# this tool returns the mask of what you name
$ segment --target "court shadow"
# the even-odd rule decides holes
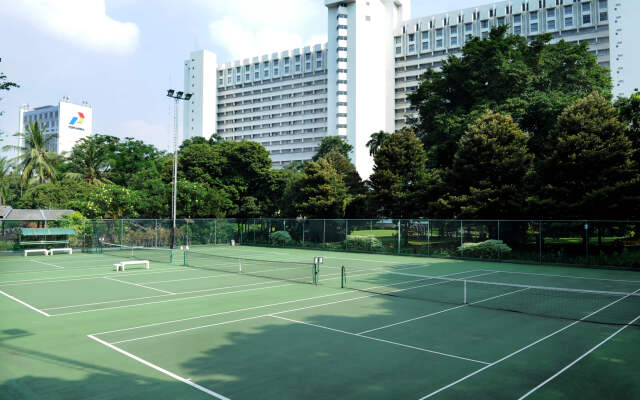
[[[159,379],[144,375],[133,374],[87,362],[80,361],[22,347],[0,343],[0,352],[12,356],[18,356],[22,359],[29,359],[36,360],[43,366],[40,374],[36,373],[19,377],[0,380],[0,398],[16,400],[25,399],[45,399],[49,400],[88,399],[205,399],[209,397],[171,378]],[[10,376],[12,367],[9,363],[0,368],[3,376]],[[51,376],[60,375],[62,368],[69,377],[68,379]]]

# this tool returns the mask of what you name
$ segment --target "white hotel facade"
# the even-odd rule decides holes
[[[328,135],[342,136],[354,147],[351,158],[361,176],[366,179],[372,171],[373,163],[366,144],[372,133],[382,130],[392,132],[405,126],[412,112],[407,95],[418,88],[420,76],[430,68],[438,68],[450,54],[460,54],[464,43],[474,37],[487,37],[491,27],[508,24],[510,32],[532,39],[543,33],[552,33],[553,41],[586,42],[600,64],[611,69],[614,96],[631,94],[640,84],[640,53],[633,47],[640,36],[640,0],[516,0],[496,2],[480,6],[412,19],[410,0],[325,0],[328,13],[328,43],[274,53],[220,64],[215,54],[206,50],[194,51],[184,65],[184,90],[195,94],[184,106],[184,137],[210,137],[215,132],[225,140],[251,140],[263,144],[269,152],[276,168],[294,161],[308,160],[314,155],[321,140]]]

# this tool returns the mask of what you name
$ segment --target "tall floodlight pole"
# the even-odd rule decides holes
[[[173,174],[172,210],[172,221],[171,248],[176,248],[177,232],[176,222],[177,208],[177,175],[178,153],[178,104],[180,100],[188,101],[192,98],[192,93],[185,93],[181,91],[176,91],[170,88],[167,92],[167,96],[174,99],[173,128],[173,141],[174,151]]]

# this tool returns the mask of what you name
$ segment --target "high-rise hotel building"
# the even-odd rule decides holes
[[[292,161],[311,159],[324,136],[335,135],[343,137],[354,147],[351,158],[363,179],[370,175],[373,165],[366,143],[372,133],[382,130],[390,132],[403,127],[413,112],[406,96],[417,89],[421,75],[430,68],[438,68],[449,55],[461,53],[464,43],[474,37],[486,38],[493,26],[509,25],[509,31],[533,39],[542,33],[552,33],[553,41],[586,42],[600,64],[610,68],[615,96],[627,95],[640,86],[640,53],[634,48],[636,39],[640,37],[640,0],[513,0],[496,2],[480,6],[412,19],[410,0],[325,0],[328,13],[328,43],[219,64],[215,54],[206,50],[193,52],[184,65],[185,90],[195,94],[185,105],[184,138],[217,134],[225,140],[252,140],[263,144],[270,153],[276,168]]]

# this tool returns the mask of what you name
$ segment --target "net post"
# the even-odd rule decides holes
[[[242,273],[242,261],[241,259],[237,260],[239,261],[239,272]]]
[[[345,288],[345,287],[346,281],[345,283],[346,277],[345,271],[345,267],[344,264],[341,268],[341,288]]]
[[[188,258],[187,253],[185,250],[183,253],[183,265],[186,266],[188,265]]]
[[[468,304],[467,285],[467,280],[465,280],[463,281],[464,285],[464,299],[463,304]]]

